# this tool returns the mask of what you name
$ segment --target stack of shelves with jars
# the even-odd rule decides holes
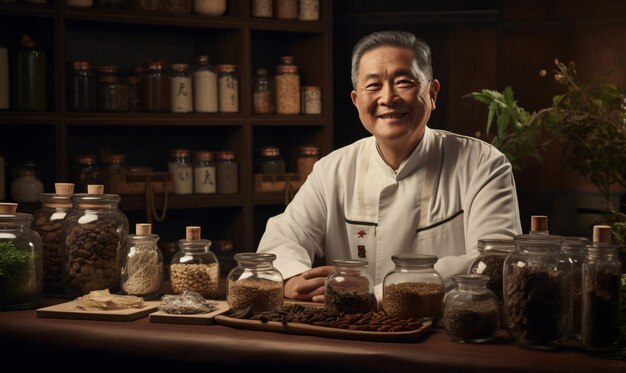
[[[228,0],[225,14],[216,18],[191,13],[182,15],[126,10],[68,7],[64,1],[49,0],[47,5],[0,3],[0,39],[14,44],[24,32],[31,35],[47,51],[48,93],[47,110],[39,112],[9,110],[0,112],[0,136],[16,139],[2,150],[8,160],[33,159],[42,163],[42,178],[46,190],[51,190],[54,181],[72,181],[74,156],[81,154],[101,154],[102,150],[126,154],[126,166],[150,166],[156,171],[166,171],[171,149],[230,151],[235,153],[238,163],[238,192],[234,194],[169,194],[166,216],[163,222],[153,222],[155,231],[166,241],[178,240],[187,225],[201,225],[205,238],[233,240],[237,251],[253,251],[269,217],[281,212],[285,206],[284,192],[255,192],[254,183],[255,164],[262,146],[275,146],[280,148],[289,172],[296,172],[296,151],[299,146],[310,145],[319,147],[321,155],[327,154],[332,146],[332,17],[330,0],[319,0],[320,20],[306,21],[252,17],[251,0]],[[237,68],[239,108],[235,113],[108,112],[92,111],[81,112],[71,111],[68,102],[71,60],[90,60],[94,66],[119,65],[121,75],[130,74],[133,68],[148,60],[163,60],[169,63],[193,64],[197,55],[208,55],[210,65],[233,64]],[[321,86],[322,114],[255,114],[252,108],[252,81],[257,67],[266,67],[272,76],[281,56],[292,55],[298,65],[302,84]],[[132,223],[146,221],[146,200],[144,194],[122,194],[121,208]],[[156,193],[154,203],[159,214],[164,201],[163,194]]]

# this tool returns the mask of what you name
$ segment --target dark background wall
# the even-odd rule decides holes
[[[363,36],[374,31],[388,29],[411,31],[430,44],[432,50],[434,75],[442,83],[437,108],[430,120],[429,126],[472,136],[485,128],[487,113],[485,106],[463,96],[470,92],[485,88],[501,90],[508,86],[512,87],[519,105],[530,111],[549,106],[553,96],[559,92],[559,87],[551,78],[542,78],[537,74],[541,69],[552,70],[555,57],[564,62],[575,61],[580,79],[611,71],[609,81],[623,89],[626,85],[626,2],[618,0],[599,0],[592,2],[576,2],[564,0],[543,1],[485,0],[412,1],[394,0],[376,1],[343,0],[334,2],[334,145],[340,147],[369,134],[361,126],[350,98],[350,56],[352,46]],[[601,198],[593,185],[581,177],[563,169],[558,147],[553,145],[545,152],[543,164],[531,161],[523,165],[523,171],[515,173],[524,231],[529,230],[530,214],[544,214],[549,216],[550,231],[556,234],[589,236],[594,223],[601,221],[601,216],[594,211],[603,207]],[[613,198],[616,206],[625,191],[616,188]]]

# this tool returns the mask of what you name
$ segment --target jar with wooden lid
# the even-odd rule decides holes
[[[238,192],[238,164],[234,152],[230,151],[221,151],[216,153],[216,182],[217,186],[216,190],[218,194],[234,194]]]
[[[232,64],[221,64],[216,66],[218,77],[219,107],[219,111],[223,113],[235,113],[239,111],[238,88],[238,78],[236,72],[236,66]]]
[[[275,0],[275,10],[276,18],[281,19],[298,19],[298,0]]]
[[[258,171],[263,174],[268,175],[284,174],[286,171],[285,161],[283,159],[280,154],[280,149],[276,147],[268,146],[260,149],[260,155]]]
[[[68,110],[77,112],[94,111],[96,110],[96,83],[95,72],[92,63],[86,60],[76,60],[71,62],[68,89]]]
[[[205,55],[196,56],[196,63],[193,69],[193,95],[195,112],[206,113],[218,113],[218,91],[217,74],[214,67],[209,62],[209,56]]]
[[[304,181],[312,171],[314,165],[319,159],[319,148],[315,146],[302,146],[298,148],[297,167],[297,171],[300,176],[300,180]]]
[[[15,87],[14,91],[15,95],[14,106],[15,110],[36,111],[42,111],[47,109],[47,75],[46,54],[29,35],[23,34],[18,46],[15,59]]]
[[[72,170],[76,193],[87,193],[87,185],[92,184],[98,184],[101,180],[101,170],[97,163],[97,159],[95,155],[90,154],[76,155],[75,160]]]
[[[142,110],[148,112],[169,112],[171,107],[170,94],[170,82],[167,73],[168,65],[163,61],[157,60],[144,63],[142,70],[141,81],[141,88]]]
[[[170,151],[170,159],[168,163],[168,171],[173,181],[174,189],[174,194],[184,195],[193,193],[193,168],[189,150],[185,149],[174,149]]]
[[[206,239],[201,239],[201,228],[198,226],[186,226],[186,238],[178,241],[178,245],[179,251],[172,257],[170,265],[170,281],[173,294],[181,294],[185,291],[193,291],[198,293],[205,298],[210,299],[214,298],[218,288],[219,272],[219,263],[216,256],[210,249],[212,242]]]
[[[322,103],[321,90],[319,86],[302,86],[302,114],[322,114]]]
[[[170,71],[170,85],[171,111],[177,113],[189,113],[193,111],[192,80],[188,64],[172,64]]]
[[[253,82],[253,112],[256,114],[270,114],[274,112],[274,99],[273,84],[266,68],[257,68]]]
[[[98,82],[98,90],[97,94],[98,100],[98,110],[104,112],[125,112],[129,111],[128,85],[120,80],[119,76],[102,76]]]
[[[136,233],[128,235],[121,259],[120,288],[127,295],[139,296],[147,300],[153,300],[159,298],[163,280],[163,273],[164,271],[163,256],[157,244],[160,236],[152,233],[152,225],[147,223],[136,224]]]
[[[297,66],[293,64],[293,57],[287,56],[281,58],[281,64],[277,65],[276,70],[275,84],[276,86],[276,114],[299,114],[301,109],[300,104],[300,78]]]
[[[202,150],[200,151],[194,152],[193,156],[194,182],[194,192],[197,194],[212,194],[216,193],[216,169],[214,157],[214,153],[209,151]]]

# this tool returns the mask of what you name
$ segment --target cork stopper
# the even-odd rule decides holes
[[[104,185],[92,184],[90,185],[88,185],[87,188],[88,194],[92,194],[101,195],[104,193]]]
[[[530,232],[533,233],[547,233],[548,231],[548,220],[547,216],[539,215],[535,215],[531,216],[531,227]]]
[[[72,195],[74,192],[74,184],[72,183],[55,183],[55,193],[59,195],[66,196]]]
[[[148,223],[137,223],[135,231],[136,231],[136,235],[141,236],[147,236],[151,235],[152,231],[151,230],[152,225]]]
[[[201,227],[197,226],[187,226],[186,229],[186,240],[191,241],[195,240],[199,240],[201,235]]]
[[[17,209],[18,204],[16,203],[0,203],[0,213],[7,214],[15,214]]]
[[[593,243],[611,243],[612,237],[612,231],[611,226],[605,225],[595,225],[593,228]]]

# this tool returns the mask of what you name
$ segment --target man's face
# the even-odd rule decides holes
[[[363,55],[359,63],[359,69],[356,87],[351,94],[352,100],[358,111],[360,119],[366,130],[375,136],[377,141],[392,144],[396,143],[400,145],[416,145],[422,137],[431,112],[435,107],[436,96],[439,89],[439,84],[437,80],[428,81],[423,72],[419,69],[413,53],[410,49],[388,46],[384,46],[369,51]]]

